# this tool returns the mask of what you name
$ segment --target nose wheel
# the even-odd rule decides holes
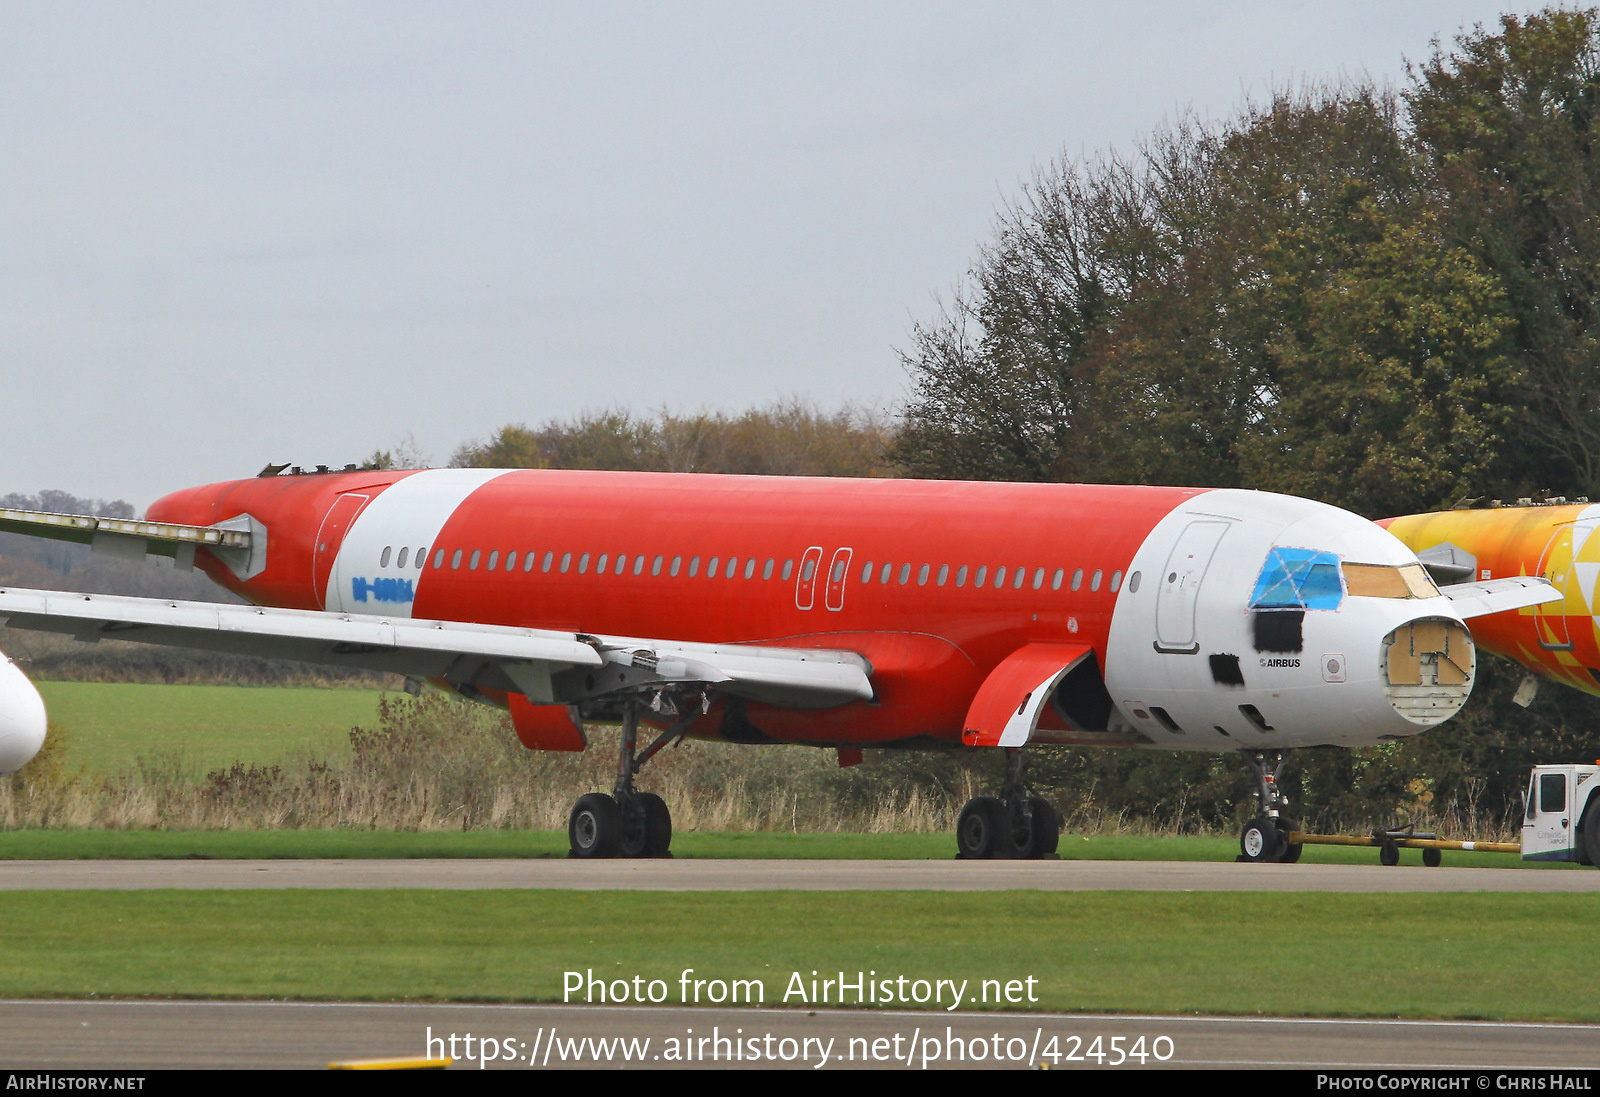
[[[1255,863],[1296,863],[1300,858],[1304,844],[1291,841],[1291,835],[1301,832],[1300,823],[1286,815],[1288,804],[1277,782],[1286,760],[1286,752],[1269,754],[1257,753],[1245,755],[1257,780],[1257,797],[1260,814],[1245,827],[1241,835],[1239,861]]]

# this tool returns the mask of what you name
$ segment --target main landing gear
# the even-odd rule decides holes
[[[1285,752],[1259,753],[1245,755],[1257,781],[1258,816],[1245,827],[1241,836],[1239,861],[1256,862],[1294,863],[1300,859],[1304,845],[1290,842],[1290,834],[1300,832],[1300,823],[1283,814],[1289,806],[1276,781],[1286,761]]]
[[[639,702],[629,702],[624,707],[617,777],[611,794],[591,793],[578,798],[569,817],[570,858],[646,857],[651,858],[670,858],[671,816],[663,799],[654,793],[635,791],[632,780],[647,760],[677,738],[700,713],[682,718],[667,729],[644,751],[636,754]]]
[[[1000,797],[980,796],[967,801],[959,815],[956,830],[959,859],[1037,859],[1053,855],[1057,849],[1062,822],[1054,808],[1043,798],[1029,793],[1022,780],[1023,756],[1019,748],[1006,748],[1008,758],[1006,779]]]

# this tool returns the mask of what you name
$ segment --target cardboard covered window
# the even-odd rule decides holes
[[[1352,563],[1346,562],[1343,567],[1348,592],[1351,596],[1405,599],[1410,598],[1426,599],[1438,597],[1439,593],[1421,564],[1409,564],[1397,567],[1393,566]]]

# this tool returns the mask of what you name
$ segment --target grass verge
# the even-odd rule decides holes
[[[0,859],[346,858],[467,858],[566,857],[568,845],[565,832],[514,830],[435,831],[327,830],[227,831],[53,829],[0,831]],[[679,858],[947,860],[954,856],[954,837],[936,833],[884,834],[691,831],[674,835],[673,852]],[[1212,836],[1068,835],[1061,837],[1060,856],[1068,860],[1228,861],[1238,853],[1237,840]],[[1516,854],[1446,853],[1445,864],[1455,866],[1575,870],[1577,865],[1523,863]],[[1303,863],[1377,864],[1377,850],[1357,847],[1306,847]],[[1421,864],[1420,851],[1402,851],[1402,864]]]
[[[1356,895],[989,892],[689,893],[518,891],[286,891],[15,892],[0,894],[0,997],[123,996],[560,1001],[564,971],[664,980],[678,1002],[680,973],[692,967],[699,979],[760,979],[766,1005],[781,1004],[792,973],[876,972],[878,977],[970,979],[969,995],[986,979],[1037,979],[1036,1010],[1600,1021],[1600,1002],[1582,980],[1529,979],[1550,957],[1570,950],[1575,928],[1600,922],[1600,895]]]

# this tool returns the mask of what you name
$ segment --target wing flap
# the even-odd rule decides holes
[[[1449,585],[1440,588],[1440,593],[1450,601],[1452,609],[1465,619],[1558,601],[1564,597],[1561,591],[1541,577],[1523,576]]]
[[[108,638],[373,670],[522,695],[532,704],[570,704],[611,697],[648,695],[667,686],[702,686],[722,694],[786,707],[825,708],[873,698],[870,663],[854,652],[745,645],[713,645],[660,640],[601,637],[509,626],[11,588],[0,588],[0,624],[21,629],[65,633],[87,641]]]

